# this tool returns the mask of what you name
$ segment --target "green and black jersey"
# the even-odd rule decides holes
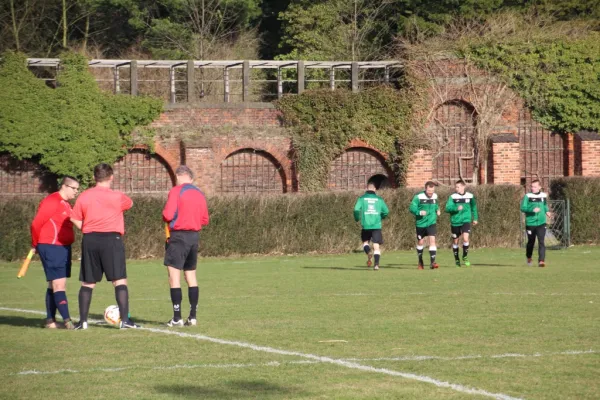
[[[426,193],[423,191],[414,196],[409,208],[409,210],[416,218],[416,226],[420,228],[430,226],[436,224],[437,220],[437,212],[439,209],[437,193],[433,193],[431,197],[427,196]],[[427,215],[421,216],[420,211],[425,211]]]
[[[472,193],[466,192],[462,195],[456,192],[455,191],[448,199],[444,210],[451,215],[451,226],[461,226],[467,223],[471,223],[473,221],[478,221],[478,211],[475,197]],[[462,206],[462,210],[458,210],[459,206]]]
[[[354,218],[356,222],[360,221],[363,229],[368,230],[381,229],[382,225],[382,220],[388,216],[389,212],[388,208],[383,199],[373,191],[367,191],[364,195],[359,198],[356,203],[354,209]]]
[[[538,226],[546,224],[546,214],[549,210],[547,203],[547,194],[543,192],[537,193],[527,193],[524,197],[521,203],[521,212],[525,213],[526,221],[526,226]],[[538,212],[532,211],[536,208],[540,208]]]

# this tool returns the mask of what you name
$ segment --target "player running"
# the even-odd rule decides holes
[[[79,181],[75,178],[66,176],[62,179],[59,191],[49,195],[41,201],[37,212],[31,225],[32,249],[39,254],[44,270],[48,284],[46,295],[46,309],[47,313],[46,328],[57,328],[55,317],[57,308],[61,315],[66,329],[74,329],[74,325],[70,318],[68,303],[66,295],[66,283],[71,274],[71,246],[74,241],[73,225],[70,219],[72,210],[68,201],[75,198],[79,189]]]
[[[382,227],[382,220],[388,216],[389,212],[388,208],[383,199],[376,194],[376,188],[374,183],[369,182],[367,186],[367,192],[357,200],[354,207],[354,218],[356,222],[360,221],[362,227],[361,236],[363,243],[363,248],[368,257],[366,266],[371,267],[373,257],[375,262],[374,271],[379,269],[381,251],[380,246],[383,242],[381,227]],[[371,255],[369,243],[371,240],[373,244],[373,255]]]
[[[541,184],[539,180],[534,180],[531,184],[531,192],[526,194],[522,200],[520,210],[525,213],[526,221],[526,230],[528,239],[526,249],[527,265],[532,266],[532,256],[536,238],[538,239],[538,263],[539,267],[545,267],[545,247],[546,217],[552,217],[552,213],[549,211],[547,203],[547,194],[541,191]]]
[[[468,259],[469,242],[469,238],[471,230],[471,224],[478,225],[478,213],[476,200],[473,194],[465,191],[466,185],[464,181],[458,180],[455,185],[456,192],[451,195],[446,202],[445,211],[451,215],[451,230],[453,241],[453,252],[456,266],[461,268],[461,263],[459,257],[459,247],[458,245],[461,235],[463,240],[463,254],[462,259],[467,268],[471,265]]]
[[[163,220],[168,223],[170,234],[166,248],[164,263],[168,270],[169,284],[174,316],[171,320],[167,322],[167,326],[172,327],[193,326],[197,325],[196,315],[199,298],[199,292],[196,274],[197,258],[199,239],[199,231],[209,223],[209,215],[206,200],[199,188],[193,185],[193,173],[187,166],[181,165],[176,170],[177,185],[170,190],[163,212]],[[186,321],[182,321],[181,312],[182,293],[181,286],[181,273],[182,269],[188,288],[188,294],[190,305],[190,314]]]
[[[440,214],[437,195],[435,191],[436,184],[430,180],[425,183],[425,190],[416,194],[413,199],[408,210],[416,217],[417,252],[418,256],[418,269],[424,269],[423,256],[424,243],[425,237],[429,237],[430,268],[435,269],[439,268],[436,258],[436,254],[437,250],[435,237],[437,231],[436,226],[437,218]]]

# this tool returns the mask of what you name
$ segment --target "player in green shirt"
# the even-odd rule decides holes
[[[546,218],[552,216],[547,204],[547,194],[541,191],[541,184],[539,180],[534,180],[531,184],[531,192],[526,194],[522,200],[520,210],[525,214],[526,218],[527,244],[526,249],[527,265],[532,266],[532,258],[536,237],[538,240],[538,253],[539,257],[538,262],[539,267],[545,267],[545,248]]]
[[[410,205],[409,210],[416,218],[416,225],[418,264],[418,269],[424,269],[423,256],[424,241],[425,237],[429,237],[430,268],[435,269],[439,267],[435,259],[437,250],[435,236],[437,231],[436,226],[437,218],[440,214],[437,195],[435,192],[436,183],[429,181],[425,183],[425,190],[415,195]]]
[[[382,224],[382,220],[388,216],[389,212],[388,208],[383,199],[376,194],[376,188],[374,183],[369,182],[367,186],[367,190],[365,194],[358,198],[354,207],[354,217],[355,221],[360,222],[362,227],[361,236],[363,243],[363,248],[368,257],[367,264],[368,268],[372,265],[371,260],[373,257],[375,262],[374,270],[379,270],[380,254],[380,245],[384,243],[381,230]],[[373,255],[371,255],[369,243],[371,240],[373,244]]]
[[[471,230],[471,224],[478,225],[478,213],[476,199],[472,193],[465,191],[466,185],[464,181],[458,180],[455,185],[456,192],[451,195],[446,202],[445,211],[451,215],[451,230],[453,241],[453,252],[455,259],[455,263],[457,267],[461,266],[458,243],[461,236],[463,240],[463,261],[466,267],[470,266],[470,261],[468,260],[469,238]]]

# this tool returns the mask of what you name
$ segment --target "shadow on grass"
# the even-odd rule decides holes
[[[278,397],[289,398],[303,396],[303,393],[292,388],[285,387],[262,380],[237,380],[223,383],[220,387],[203,386],[199,385],[198,386],[186,384],[159,385],[154,388],[159,393],[166,394],[172,396],[199,399],[237,399],[252,398],[261,399],[273,397]]]
[[[159,321],[147,320],[139,318],[137,318],[133,313],[129,313],[131,314],[131,318],[134,322],[142,324],[143,324],[164,325],[165,321]],[[89,314],[88,318],[91,319],[96,319],[102,321],[104,320],[104,316],[99,314]]]
[[[337,270],[358,271],[369,271],[373,268],[364,267],[366,266],[354,267],[355,268],[349,267],[309,267],[305,266],[304,269],[318,269],[333,270]]]
[[[0,316],[0,325],[7,325],[21,327],[35,327],[43,329],[44,325],[45,319],[40,316],[39,318],[28,318],[20,316]]]

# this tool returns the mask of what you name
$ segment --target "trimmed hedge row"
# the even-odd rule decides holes
[[[353,221],[352,212],[356,199],[361,193],[327,193],[262,196],[222,196],[208,198],[212,223],[201,232],[201,256],[221,256],[237,254],[284,254],[317,252],[324,253],[343,253],[360,248],[360,226]],[[524,192],[520,186],[488,185],[474,188],[473,192],[477,198],[481,223],[473,229],[473,246],[478,247],[517,247],[521,238],[519,202]],[[126,213],[126,230],[125,241],[128,258],[141,258],[162,257],[164,253],[164,227],[161,221],[161,213],[166,197],[145,197],[135,196],[133,208]],[[600,210],[600,179],[578,179],[570,178],[556,181],[553,186],[554,197],[571,199],[573,244],[597,243],[600,238],[599,220]],[[14,260],[25,257],[30,245],[29,226],[41,197],[21,199],[0,199],[0,260]],[[414,192],[407,189],[381,191],[390,210],[390,216],[384,223],[384,250],[411,249],[415,244],[414,217],[407,211]],[[449,215],[443,212],[438,221],[438,242],[440,247],[450,247]],[[442,211],[450,191],[439,187],[440,204]],[[74,247],[74,255],[79,254],[79,235]]]
[[[572,177],[553,180],[551,184],[552,199],[570,199],[571,221],[571,238],[573,244],[596,244],[600,243],[600,178]]]

